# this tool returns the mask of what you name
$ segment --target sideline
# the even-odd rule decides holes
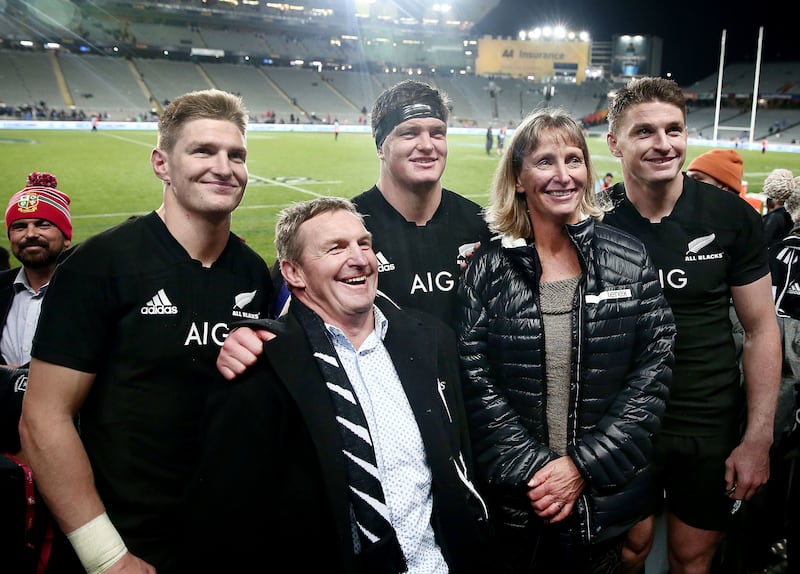
[[[33,130],[78,130],[91,131],[92,126],[91,121],[7,120],[0,120],[0,129]],[[259,132],[285,133],[289,132],[310,133],[333,133],[334,126],[327,124],[267,124],[254,122],[247,125],[248,133]],[[97,131],[117,130],[126,131],[156,131],[157,122],[135,122],[101,121]],[[695,138],[689,137],[688,145],[702,147],[734,148],[736,147],[729,139],[722,139],[715,142],[706,138]],[[485,128],[448,127],[448,134],[463,135],[485,135]],[[800,145],[779,143],[770,140],[768,151],[775,151],[800,153]],[[371,133],[371,127],[367,125],[356,125],[344,124],[339,126],[341,133]],[[761,150],[761,142],[739,145],[739,149]],[[588,131],[587,137],[605,137],[605,131],[601,134],[597,129]],[[508,134],[509,138],[515,129],[510,127]]]

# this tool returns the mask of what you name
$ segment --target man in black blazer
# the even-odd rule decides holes
[[[362,218],[351,202],[340,198],[319,198],[287,207],[277,219],[276,244],[282,275],[293,293],[288,314],[264,326],[277,336],[267,342],[257,363],[219,394],[219,401],[210,405],[203,464],[187,502],[187,562],[210,570],[251,572],[281,563],[298,572],[352,573],[421,571],[461,573],[488,571],[481,562],[485,506],[472,484],[471,456],[459,381],[459,364],[453,330],[431,315],[402,310],[377,294],[378,263]],[[359,508],[366,495],[353,467],[369,466],[381,485],[373,501],[390,523],[389,537],[371,536]],[[346,417],[337,405],[343,396],[363,414],[365,424],[355,435],[368,438],[375,465],[352,465],[351,432],[353,425],[340,423]]]

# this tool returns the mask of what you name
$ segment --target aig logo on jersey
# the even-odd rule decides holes
[[[143,306],[141,308],[140,313],[143,315],[174,315],[178,314],[178,306],[173,305],[162,288]]]
[[[684,257],[684,261],[688,263],[698,263],[716,261],[724,258],[724,252],[720,251],[716,243],[716,237],[714,233],[701,236],[694,239],[687,244],[687,250]],[[689,274],[688,270],[690,266],[685,269],[677,268],[667,270],[663,269],[658,270],[660,282],[662,288],[682,289],[686,288],[689,282]],[[711,253],[702,253],[700,252],[710,245],[716,251]],[[702,268],[690,267],[702,273]],[[693,276],[697,277],[696,272]]]
[[[395,265],[386,258],[381,251],[376,253],[376,257],[378,262],[378,272],[381,273],[395,270]]]

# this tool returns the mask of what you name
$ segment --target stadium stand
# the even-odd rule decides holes
[[[67,52],[60,52],[58,60],[74,104],[79,108],[97,113],[106,113],[110,116],[128,119],[135,119],[150,110],[151,103],[146,96],[132,71],[130,62],[124,59],[91,54],[80,55]]]
[[[19,3],[6,3],[0,22],[0,103],[5,113],[19,117],[72,119],[97,112],[112,120],[139,120],[158,113],[165,102],[187,91],[215,86],[242,95],[256,122],[367,122],[371,103],[379,92],[405,77],[420,77],[447,91],[453,101],[452,125],[471,127],[512,125],[533,108],[548,106],[564,107],[575,117],[584,119],[590,131],[603,132],[607,92],[615,86],[606,78],[577,84],[546,78],[479,77],[472,73],[463,47],[470,36],[468,25],[460,29],[407,23],[406,15],[392,10],[393,2],[382,4],[378,13],[367,18],[347,11],[317,10],[299,12],[278,4],[253,4],[173,0],[130,2],[108,0],[89,3],[69,3],[74,9],[56,26]],[[753,137],[786,143],[800,140],[800,62],[765,62],[761,67],[759,107]],[[731,127],[749,126],[750,100],[753,89],[753,63],[732,63],[725,66],[720,124],[724,136],[733,139],[748,136]],[[710,138],[713,130],[716,74],[685,88],[691,102],[690,129],[692,137]],[[460,8],[472,17],[487,13],[497,1],[465,0]],[[44,40],[62,43],[60,49],[45,51],[40,48]],[[33,48],[18,49],[20,39],[36,38]],[[339,0],[327,0],[324,5],[336,5]]]
[[[361,110],[345,98],[333,87],[331,82],[325,81],[322,75],[312,69],[294,68],[265,68],[263,72],[274,81],[298,108],[305,117],[307,122],[321,122],[328,116],[342,118],[351,118],[357,116]]]
[[[61,109],[65,107],[64,99],[60,90],[53,68],[53,53],[14,51],[0,50],[0,83],[2,90],[0,97],[6,105],[22,108],[56,106]]]
[[[207,89],[213,86],[197,64],[181,61],[165,59],[133,58],[132,62],[140,75],[141,79],[147,87],[155,100],[161,105],[188,91]]]
[[[263,73],[262,69],[252,66],[222,62],[202,63],[202,68],[215,86],[241,95],[252,115],[259,121],[267,124],[273,117],[286,119],[283,123],[287,123],[291,114],[297,114],[298,110],[282,90],[280,90],[270,77]]]

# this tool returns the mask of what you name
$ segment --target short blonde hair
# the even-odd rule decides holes
[[[350,200],[334,196],[329,197],[321,197],[294,203],[282,210],[277,217],[274,240],[278,261],[300,262],[305,246],[300,236],[299,229],[303,223],[318,215],[342,210],[355,215],[363,224],[363,216],[357,210],[355,206]]]
[[[242,135],[246,136],[248,114],[240,97],[227,92],[215,89],[188,92],[171,101],[160,115],[158,125],[158,138],[157,147],[166,152],[171,152],[180,135],[180,130],[189,121],[197,119],[210,119],[228,121],[236,125]]]

